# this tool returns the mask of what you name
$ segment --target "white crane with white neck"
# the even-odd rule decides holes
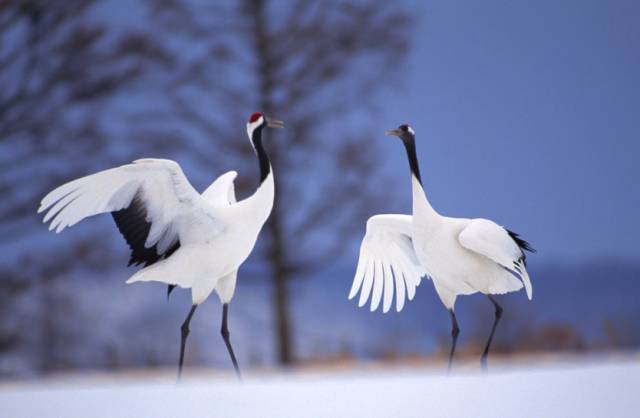
[[[255,112],[247,123],[247,133],[258,158],[260,170],[260,183],[253,195],[236,203],[234,184],[237,172],[230,171],[222,175],[201,194],[194,189],[176,162],[162,159],[142,159],[75,180],[58,187],[43,198],[38,212],[47,211],[43,222],[51,222],[49,228],[57,233],[88,217],[103,213],[111,213],[118,228],[131,248],[130,264],[145,264],[144,268],[132,275],[126,282],[153,281],[168,283],[168,295],[175,286],[191,289],[192,306],[182,326],[178,379],[181,375],[190,321],[197,307],[215,290],[223,306],[221,333],[238,377],[240,371],[230,340],[227,322],[228,307],[234,293],[238,269],[251,253],[263,225],[271,214],[274,198],[274,180],[269,158],[262,144],[262,134],[265,127],[282,128],[284,123]]]
[[[445,217],[436,212],[428,201],[423,188],[416,154],[415,133],[410,126],[405,124],[385,134],[400,137],[405,147],[411,172],[413,215],[389,214],[372,216],[367,222],[366,233],[361,245],[358,265],[349,297],[350,300],[360,292],[359,306],[364,306],[371,295],[371,310],[375,311],[384,295],[383,311],[387,312],[392,305],[395,282],[396,306],[398,313],[404,307],[405,290],[410,301],[415,294],[415,289],[425,275],[432,279],[437,293],[450,315],[452,326],[452,342],[448,364],[450,371],[459,329],[454,309],[457,296],[479,292],[487,295],[495,308],[494,322],[481,359],[481,365],[486,369],[487,358],[496,327],[502,315],[502,309],[491,295],[508,293],[520,290],[524,285],[528,299],[532,298],[532,285],[527,271],[524,250],[534,252],[533,248],[515,233],[489,220]]]

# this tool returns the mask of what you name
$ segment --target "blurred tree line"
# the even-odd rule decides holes
[[[17,0],[0,2],[0,189],[4,204],[0,208],[0,246],[5,249],[0,274],[0,353],[21,350],[30,366],[38,370],[78,366],[66,356],[63,362],[55,356],[56,340],[65,348],[83,333],[66,330],[64,320],[73,315],[73,299],[83,297],[64,283],[73,270],[102,276],[126,259],[114,256],[114,240],[96,240],[96,236],[118,236],[114,228],[79,237],[50,241],[35,214],[40,198],[52,187],[78,176],[143,157],[170,157],[185,163],[200,184],[229,169],[239,170],[239,196],[247,195],[257,184],[257,168],[244,134],[245,118],[256,109],[286,121],[286,129],[267,142],[276,178],[276,203],[253,256],[272,287],[273,322],[277,361],[287,365],[296,359],[292,338],[295,326],[289,313],[289,283],[330,266],[355,236],[378,198],[368,177],[375,176],[377,151],[368,130],[362,129],[374,107],[374,96],[407,54],[412,23],[408,13],[383,0],[305,2],[252,0],[222,2],[163,0],[140,0],[128,2],[85,0]],[[253,280],[240,270],[239,280]]]

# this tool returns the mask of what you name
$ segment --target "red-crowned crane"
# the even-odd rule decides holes
[[[457,295],[468,295],[479,292],[487,295],[496,310],[492,328],[481,359],[481,365],[486,369],[487,358],[496,327],[502,315],[502,309],[492,295],[518,291],[524,286],[528,299],[532,298],[532,287],[526,268],[525,250],[533,252],[533,248],[515,233],[489,220],[454,218],[443,216],[436,212],[427,199],[423,188],[416,154],[415,133],[411,127],[405,124],[385,134],[399,137],[404,144],[410,166],[413,201],[413,215],[392,214],[376,215],[367,220],[366,233],[361,245],[358,265],[349,297],[350,300],[360,292],[359,306],[365,305],[371,294],[371,311],[376,310],[383,296],[383,311],[387,312],[392,305],[395,282],[396,308],[398,312],[404,307],[405,291],[410,301],[415,294],[415,289],[425,275],[432,279],[437,293],[450,315],[452,326],[452,341],[448,365],[450,371],[459,331],[454,308]]]
[[[58,187],[43,198],[38,212],[47,211],[43,222],[51,222],[49,228],[57,233],[88,217],[103,213],[111,213],[115,222],[131,249],[130,264],[144,264],[144,268],[132,275],[126,282],[155,281],[168,283],[168,294],[176,286],[191,289],[192,306],[182,326],[178,379],[181,375],[190,321],[197,307],[215,290],[223,306],[221,333],[238,377],[240,371],[230,340],[227,321],[229,304],[234,294],[238,269],[251,253],[263,225],[271,213],[274,197],[274,180],[269,158],[263,146],[262,135],[265,127],[282,128],[283,123],[257,112],[252,114],[246,126],[248,136],[257,156],[260,169],[260,184],[252,195],[237,203],[233,183],[237,174],[234,170],[223,174],[201,194],[194,189],[176,162],[162,159],[142,159],[75,180]]]

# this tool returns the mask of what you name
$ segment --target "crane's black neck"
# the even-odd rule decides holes
[[[422,184],[420,172],[417,158],[416,153],[415,139],[412,135],[411,137],[402,138],[402,142],[404,143],[409,163],[411,172],[416,178],[420,184]]]
[[[271,171],[271,167],[269,157],[266,152],[263,146],[262,141],[262,132],[265,125],[257,127],[252,133],[252,136],[251,140],[257,155],[259,163],[260,173],[260,183],[262,183],[267,177]]]

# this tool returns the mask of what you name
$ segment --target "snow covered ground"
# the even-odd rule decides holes
[[[31,383],[0,384],[0,416],[13,418],[30,417],[256,417],[563,417],[637,417],[640,410],[640,359],[636,356],[627,359],[531,366],[527,369],[508,365],[496,366],[489,375],[462,371],[449,377],[423,367],[381,368],[312,372],[281,372],[247,376],[242,384],[228,376],[202,372],[178,385],[174,384],[169,374],[155,375],[115,375],[108,377],[70,377],[50,379]]]

